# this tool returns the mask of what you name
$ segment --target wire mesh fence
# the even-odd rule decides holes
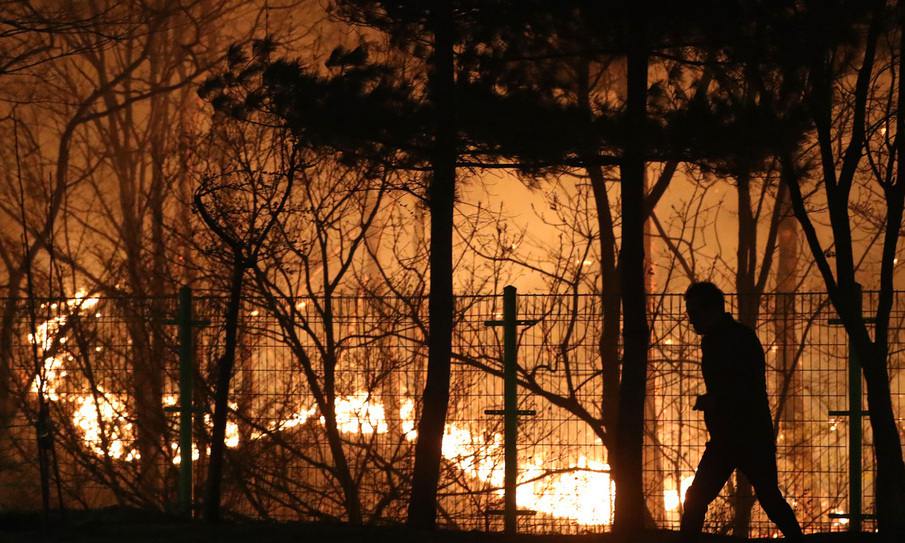
[[[336,520],[358,517],[364,522],[397,522],[405,518],[426,362],[426,300],[391,297],[351,297],[286,299],[246,298],[242,310],[236,371],[231,385],[223,505],[233,516],[272,519]],[[73,508],[116,504],[169,509],[175,507],[178,470],[184,453],[178,446],[178,367],[175,299],[136,299],[80,297],[36,302],[33,331],[26,300],[4,300],[9,318],[3,355],[8,386],[4,392],[0,446],[0,508],[40,508],[37,453],[38,389],[43,391],[54,430],[53,499]],[[520,295],[519,318],[538,320],[519,329],[519,408],[535,412],[519,420],[519,530],[527,532],[568,533],[606,531],[612,522],[615,489],[610,477],[606,446],[606,371],[601,353],[603,328],[601,298],[582,295]],[[780,485],[807,532],[844,530],[846,521],[830,514],[849,512],[848,421],[829,412],[848,409],[848,340],[824,294],[765,294],[757,305],[756,328],[766,352],[768,389],[776,428]],[[453,528],[499,530],[503,527],[503,419],[486,411],[503,407],[502,331],[484,324],[502,316],[501,296],[461,296],[456,299],[452,382],[439,489],[440,523]],[[703,392],[697,338],[686,322],[681,295],[666,294],[651,299],[652,338],[646,407],[645,490],[652,519],[661,527],[677,528],[684,493],[708,438],[700,414],[691,410],[696,395]],[[213,370],[222,351],[224,298],[204,296],[195,298],[195,315],[210,324],[196,331],[193,446],[195,497],[201,498],[210,440]],[[707,529],[725,533],[750,509],[751,535],[773,535],[773,525],[732,479],[708,513]],[[895,293],[890,340],[890,369],[893,400],[900,425],[905,412],[902,335],[905,293]],[[873,459],[869,423],[864,421],[863,503],[865,512],[873,511]],[[876,307],[876,293],[865,294],[865,311]],[[734,310],[739,298],[728,297]]]

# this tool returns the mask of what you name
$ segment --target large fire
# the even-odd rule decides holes
[[[516,499],[520,508],[557,518],[570,519],[582,525],[605,525],[611,523],[615,489],[606,462],[580,455],[567,462],[553,461],[537,456],[520,464]],[[136,438],[125,395],[109,393],[99,386],[90,393],[63,392],[60,385],[67,376],[66,363],[72,356],[47,356],[40,375],[35,377],[30,390],[35,394],[41,389],[48,400],[69,402],[73,405],[71,423],[80,433],[85,447],[98,456],[129,462],[139,459],[141,454],[133,447]],[[503,495],[503,436],[497,432],[490,434],[466,424],[449,422],[444,432],[442,455],[470,479],[489,487],[499,496]],[[391,427],[386,408],[364,389],[336,398],[334,407],[339,431],[348,434],[372,435],[389,433]],[[53,351],[55,343],[66,344],[64,329],[68,316],[60,315],[40,324],[29,339],[45,353]],[[323,426],[324,416],[316,417],[318,409],[314,406],[302,407],[263,431],[252,431],[250,439],[255,440],[315,421]],[[683,476],[677,488],[674,480],[667,478],[663,492],[666,511],[677,512],[693,477]],[[412,442],[417,438],[415,401],[407,397],[398,409],[398,422],[405,439]],[[95,307],[99,301],[80,291],[72,300],[51,307],[75,314]],[[232,448],[240,446],[239,427],[234,421],[227,421],[226,446]],[[178,443],[172,442],[173,464],[182,462]],[[164,395],[164,407],[178,404],[175,395]],[[193,446],[192,456],[199,459],[199,450]],[[210,416],[205,414],[205,424],[211,425]]]

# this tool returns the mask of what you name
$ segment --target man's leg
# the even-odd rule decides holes
[[[782,532],[785,537],[793,541],[800,541],[803,536],[800,526],[791,507],[783,497],[778,487],[778,479],[775,452],[775,447],[765,447],[761,449],[749,449],[744,459],[739,461],[739,469],[747,475],[753,486],[759,502],[767,515]]]
[[[719,446],[715,446],[712,442],[708,443],[697,468],[693,482],[686,492],[684,504],[684,510],[681,521],[681,528],[682,538],[685,543],[693,543],[702,529],[708,505],[715,499],[733,471],[734,467],[726,450]]]

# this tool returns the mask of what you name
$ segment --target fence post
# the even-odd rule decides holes
[[[179,351],[179,398],[178,405],[166,408],[166,412],[179,412],[179,440],[180,462],[178,480],[178,512],[191,517],[194,511],[193,500],[193,460],[192,455],[193,415],[194,411],[193,402],[194,355],[193,336],[193,329],[210,323],[205,320],[195,320],[193,313],[193,296],[191,287],[185,285],[179,289],[177,313],[175,320],[167,320],[166,323],[176,325],[178,329]]]
[[[876,518],[871,514],[864,514],[862,510],[862,494],[863,490],[862,473],[863,417],[869,414],[862,407],[862,378],[861,367],[853,342],[849,336],[847,361],[848,379],[848,409],[839,411],[831,410],[829,415],[848,417],[849,421],[848,443],[849,459],[849,511],[845,513],[831,513],[829,518],[839,518],[848,519],[848,531],[854,533],[860,533],[862,529],[862,520]],[[863,305],[862,288],[860,284],[854,283],[856,310],[866,323],[873,323],[875,319],[863,317]],[[838,319],[830,319],[830,324],[842,325],[842,320]]]
[[[504,415],[504,506],[503,513],[505,533],[517,534],[517,517],[521,514],[531,515],[534,511],[519,511],[517,507],[517,476],[518,472],[517,457],[518,417],[524,415],[535,415],[535,410],[518,410],[517,383],[517,325],[534,325],[537,320],[517,320],[517,289],[512,285],[504,287],[503,302],[503,320],[485,320],[485,326],[503,326],[503,367],[504,389],[504,408],[501,410],[487,409],[484,414]]]
[[[515,287],[510,285],[504,288],[503,308],[504,332],[504,462],[505,469],[504,476],[504,524],[506,533],[517,533],[517,504],[516,500],[517,484],[517,435],[518,431],[517,368],[517,337],[516,324],[517,302],[517,292]]]

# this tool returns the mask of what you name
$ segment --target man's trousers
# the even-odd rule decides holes
[[[702,529],[708,505],[716,498],[735,468],[744,473],[752,484],[759,502],[766,513],[788,539],[796,540],[801,537],[802,533],[793,511],[783,497],[778,487],[778,482],[775,449],[772,443],[765,445],[757,444],[733,445],[716,443],[712,441],[707,443],[705,451],[699,463],[693,483],[686,492],[681,527],[685,541],[693,541]]]

